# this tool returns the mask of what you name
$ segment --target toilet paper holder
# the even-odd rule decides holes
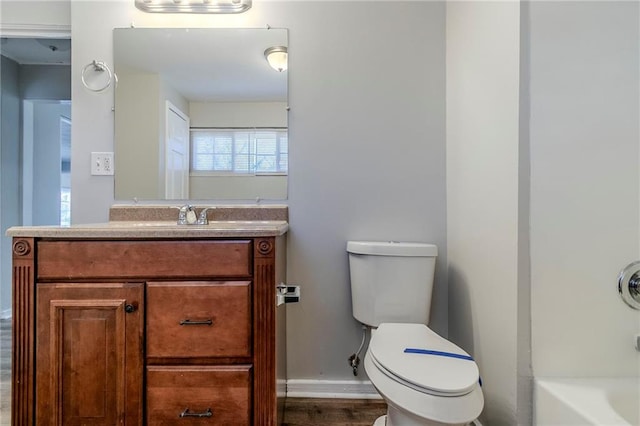
[[[300,286],[296,285],[288,285],[281,283],[276,286],[276,306],[288,303],[295,303],[300,301]]]

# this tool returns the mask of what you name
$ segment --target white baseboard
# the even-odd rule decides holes
[[[12,315],[12,311],[9,307],[9,309],[7,309],[0,311],[0,319],[11,319]]]
[[[373,386],[370,381],[357,381],[319,380],[289,379],[287,382],[287,397],[297,398],[327,398],[350,399],[382,399]]]

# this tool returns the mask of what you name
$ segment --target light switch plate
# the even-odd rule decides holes
[[[91,175],[114,175],[114,152],[91,152]]]

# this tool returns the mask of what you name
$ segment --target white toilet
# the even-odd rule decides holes
[[[373,426],[469,425],[481,414],[484,402],[477,365],[465,351],[427,328],[429,317],[437,248],[433,244],[385,242],[349,241],[347,245],[350,268],[353,314],[358,321],[372,327],[372,335],[364,362],[365,369],[372,383],[388,404],[387,415],[379,418]]]

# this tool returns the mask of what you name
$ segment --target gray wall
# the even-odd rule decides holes
[[[523,318],[522,328],[519,323],[519,296],[520,260],[528,258],[528,245],[520,243],[519,229],[528,227],[520,224],[522,212],[525,219],[528,213],[520,205],[520,186],[528,186],[528,178],[521,179],[519,162],[522,155],[519,138],[520,82],[520,4],[516,2],[453,2],[447,5],[447,136],[447,231],[450,309],[449,314],[450,338],[471,353],[478,364],[483,383],[485,406],[482,420],[489,425],[527,424],[527,415],[518,418],[518,399],[527,409],[530,397],[525,386],[520,390],[518,373],[520,341],[527,338],[521,331],[529,327],[528,317]]]
[[[12,256],[11,239],[4,235],[7,228],[20,224],[20,217],[21,213],[19,191],[20,173],[19,169],[20,113],[20,101],[18,81],[18,64],[1,55],[0,74],[1,79],[0,94],[0,187],[0,252],[1,260],[0,277],[0,315],[7,315],[11,307],[11,262]]]
[[[72,2],[73,74],[72,219],[75,224],[106,220],[108,208],[113,202],[113,178],[89,176],[89,152],[108,151],[113,147],[112,95],[97,96],[83,89],[78,71],[95,57],[112,63],[112,28],[129,26],[133,22],[140,26],[284,27],[290,30],[289,118],[290,146],[289,201],[291,230],[288,237],[288,281],[303,285],[303,302],[289,308],[288,322],[289,378],[354,380],[346,359],[360,344],[360,328],[351,315],[346,244],[347,239],[433,241],[440,249],[432,321],[435,330],[447,334],[444,107],[444,3],[430,2],[255,2],[250,12],[236,16],[152,15],[139,12],[131,2]]]
[[[294,21],[290,24],[291,59],[290,92],[290,164],[289,203],[292,229],[289,238],[288,279],[304,286],[304,302],[289,309],[288,337],[290,376],[294,378],[352,378],[345,358],[359,346],[360,329],[352,318],[345,241],[359,239],[425,241],[438,244],[439,250],[431,324],[436,331],[447,334],[444,102],[445,86],[444,57],[444,3],[430,2],[388,3],[322,3],[296,4]]]
[[[20,65],[20,77],[19,81],[21,96],[24,99],[51,100],[70,100],[71,96],[71,73],[70,66],[66,65]]]
[[[639,330],[640,312],[627,307],[619,298],[616,287],[618,274],[625,265],[640,258],[639,219],[640,61],[640,11],[638,2],[604,1],[600,2],[532,2],[529,6],[530,43],[531,231],[531,275],[533,372],[536,377],[640,377],[640,357],[633,344],[633,337]]]
[[[32,36],[31,31],[36,31],[40,35],[45,35],[48,37],[58,37],[63,33],[69,29],[70,21],[70,8],[71,0],[3,0],[0,3],[0,15],[2,23],[2,32],[3,36]]]

